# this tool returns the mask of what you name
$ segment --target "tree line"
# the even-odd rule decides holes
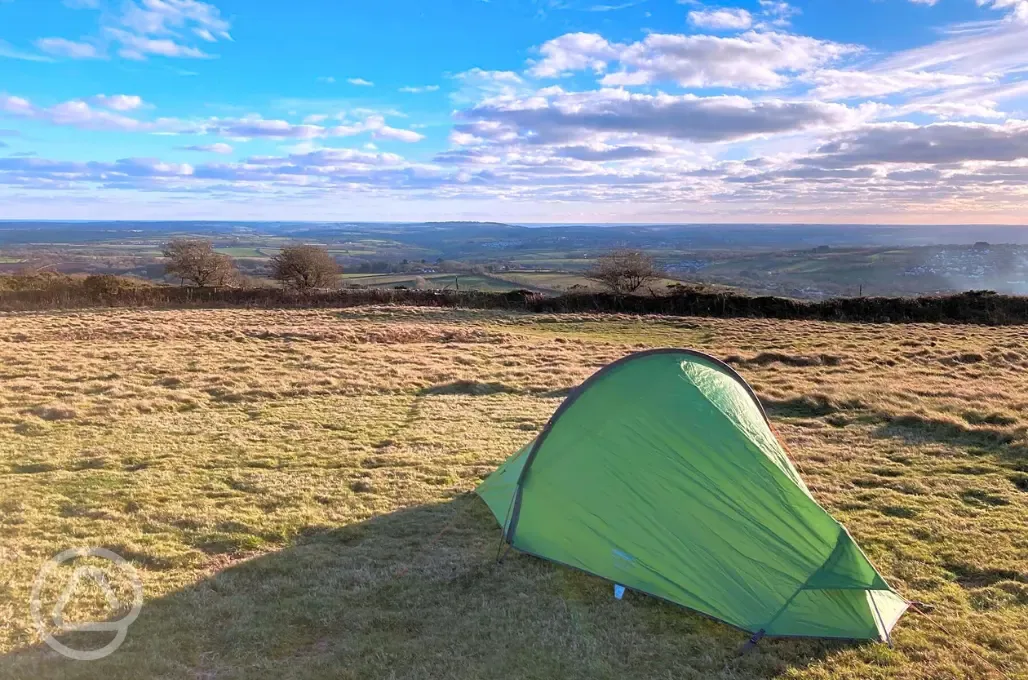
[[[231,257],[215,251],[212,241],[197,239],[175,239],[165,245],[162,252],[167,261],[165,265],[165,274],[201,288],[229,286],[238,278],[238,272]],[[342,272],[341,268],[326,248],[313,245],[285,246],[270,259],[271,278],[281,283],[284,287],[302,291],[335,287]]]
[[[231,257],[216,251],[211,241],[200,239],[174,239],[164,246],[162,253],[166,259],[165,274],[201,288],[229,286],[238,279],[238,272]],[[325,247],[312,245],[285,246],[270,259],[270,277],[287,288],[302,291],[337,287],[342,269]],[[618,249],[598,257],[593,267],[585,272],[585,277],[597,282],[616,295],[633,294],[658,280],[663,274],[651,256],[639,251]]]

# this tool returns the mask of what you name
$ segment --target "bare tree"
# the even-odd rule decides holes
[[[324,247],[310,245],[284,247],[277,255],[271,257],[272,278],[291,288],[302,291],[318,288],[332,287],[337,284],[341,269],[333,257]]]
[[[189,281],[199,287],[228,285],[236,274],[232,260],[229,256],[215,252],[213,245],[209,240],[175,239],[164,245],[163,254],[167,261],[165,265],[165,274],[179,278],[182,282]]]
[[[599,257],[593,268],[586,272],[586,277],[602,284],[612,292],[619,295],[633,293],[643,286],[659,278],[661,273],[655,264],[653,258],[642,252],[623,249],[619,249]]]

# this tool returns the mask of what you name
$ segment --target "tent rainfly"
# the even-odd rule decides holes
[[[599,370],[567,397],[538,437],[512,456],[476,489],[500,523],[505,541],[516,550],[593,574],[634,590],[673,602],[753,634],[752,641],[768,636],[890,640],[890,631],[909,604],[890,588],[843,527],[815,501],[781,446],[754,392],[730,366],[703,353],[681,349],[658,349],[631,354]]]

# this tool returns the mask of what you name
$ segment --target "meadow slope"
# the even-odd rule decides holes
[[[853,324],[795,321],[513,314],[505,312],[366,307],[340,310],[119,310],[4,314],[0,318],[0,678],[191,678],[705,678],[915,679],[1028,677],[1028,332],[1024,327]],[[469,493],[496,466],[539,431],[569,389],[613,358],[657,345],[698,348],[733,363],[761,397],[811,491],[847,527],[888,580],[905,596],[935,606],[930,618],[908,613],[894,630],[895,646],[766,639],[757,653],[736,656],[744,634],[671,605],[633,594],[616,602],[607,582],[514,552],[495,564],[499,530],[485,505]],[[120,650],[98,662],[67,661],[40,644],[27,607],[33,580],[44,559],[78,545],[109,547],[132,561],[142,577],[147,602]],[[72,620],[96,618],[107,606],[98,588],[75,597]]]

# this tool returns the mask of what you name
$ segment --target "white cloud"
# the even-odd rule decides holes
[[[257,117],[249,117],[240,119],[212,120],[209,126],[212,132],[231,138],[241,139],[260,138],[287,139],[311,139],[327,136],[327,128],[318,125],[308,124],[294,124],[284,120],[268,119]]]
[[[394,128],[386,125],[382,116],[371,116],[366,119],[363,128],[371,132],[374,139],[383,139],[413,143],[423,140],[424,136],[411,130],[406,130]]]
[[[800,14],[800,10],[782,0],[759,0],[759,4],[761,9],[760,16],[761,20],[756,27],[761,29],[778,28],[787,28],[791,23],[791,18],[796,15]]]
[[[42,51],[53,55],[76,59],[88,59],[101,58],[103,55],[94,44],[86,42],[79,42],[68,40],[61,38],[52,37],[50,38],[42,38],[35,41],[35,45]]]
[[[144,104],[143,100],[139,96],[122,94],[109,96],[104,94],[100,94],[89,98],[88,101],[94,105],[113,110],[122,112],[135,110],[141,108]]]
[[[139,97],[126,95],[97,95],[86,100],[71,100],[48,108],[38,107],[25,98],[0,94],[0,113],[47,122],[51,124],[89,130],[101,130],[163,134],[214,134],[235,139],[263,138],[304,140],[332,137],[340,137],[368,133],[377,138],[408,142],[420,141],[423,136],[415,132],[388,126],[381,115],[371,115],[358,122],[333,126],[324,126],[310,123],[296,124],[283,120],[265,119],[258,116],[230,119],[215,118],[198,121],[164,118],[142,120],[123,114],[141,108],[144,104]]]
[[[624,45],[610,43],[597,34],[568,34],[550,41],[539,48],[545,59],[532,65],[530,72],[537,77],[554,77],[578,70],[590,69],[598,73],[605,71],[612,62],[620,63],[620,70],[606,73],[599,82],[609,86],[630,86],[672,81],[683,87],[712,87],[778,88],[786,85],[787,74],[814,69],[845,56],[861,52],[861,47],[782,33],[751,31],[734,37],[723,37],[704,35],[650,34],[640,42]]]
[[[332,84],[336,82],[335,78],[331,76],[323,76],[317,78],[318,83],[319,82],[328,84]]]
[[[788,79],[786,74],[813,69],[848,55],[860,52],[861,47],[776,32],[748,32],[735,37],[692,36],[651,34],[641,42],[628,46],[620,55],[622,71],[606,75],[601,82],[606,85],[637,84],[670,81],[685,87],[733,87],[776,88],[784,86]]]
[[[976,0],[977,6],[987,6],[993,9],[1000,10],[1011,10],[1009,18],[1013,20],[1023,22],[1028,21],[1028,3],[1024,0]]]
[[[47,108],[37,108],[31,105],[29,109],[24,110],[20,115],[37,120],[41,120],[57,126],[68,126],[86,130],[159,133],[176,134],[201,131],[200,127],[194,124],[174,119],[159,119],[152,121],[143,121],[114,112],[93,108],[84,100],[72,100]]]
[[[195,145],[179,147],[182,150],[221,154],[230,154],[234,151],[233,147],[228,144],[221,142],[207,145]]]
[[[986,78],[964,75],[924,71],[905,71],[901,70],[877,72],[868,71],[819,70],[803,78],[812,82],[817,86],[811,93],[813,97],[830,100],[856,98],[870,98],[908,91],[928,91],[949,89],[981,82],[988,82]]]
[[[529,72],[533,77],[546,78],[558,77],[572,72],[590,69],[599,73],[606,69],[608,62],[616,59],[619,52],[619,47],[611,44],[600,35],[591,33],[569,33],[546,42],[538,49],[544,58],[530,68]]]
[[[426,86],[406,86],[399,88],[399,92],[416,94],[429,92],[433,92],[439,90],[439,85],[428,85]]]
[[[8,58],[26,61],[45,62],[50,62],[54,60],[47,56],[25,51],[17,48],[4,40],[0,39],[0,58]]]
[[[451,99],[457,104],[467,104],[477,102],[484,98],[496,96],[513,96],[518,93],[526,90],[525,81],[517,74],[511,71],[489,71],[476,67],[466,71],[455,74],[453,78],[459,85],[458,90],[451,95]]]
[[[140,0],[139,4],[129,0],[118,22],[129,30],[139,35],[180,35],[182,29],[192,29],[194,34],[204,38],[231,39],[229,32],[230,23],[221,18],[219,10],[213,5],[197,0]]]
[[[1028,51],[1024,47],[1028,42],[1028,25],[1017,21],[1000,20],[967,24],[952,28],[943,39],[927,45],[897,53],[884,60],[880,65],[881,69],[915,71],[944,71],[948,73],[972,76],[995,75],[1028,69]]]
[[[120,57],[136,60],[144,60],[151,56],[160,56],[173,58],[207,58],[211,56],[194,44],[198,40],[208,44],[231,39],[229,22],[222,18],[217,6],[198,0],[122,0],[118,12],[102,13],[100,18],[101,38],[74,41],[59,37],[42,38],[36,43],[40,49],[51,54],[78,59],[103,57],[106,50],[97,46],[100,42],[118,45],[117,53]],[[69,6],[86,9],[100,9],[98,0],[64,0]]]
[[[997,102],[986,100],[978,102],[953,102],[932,104],[910,105],[901,110],[905,113],[914,112],[926,114],[943,120],[960,119],[994,119],[1005,118],[1006,114],[996,110]]]
[[[359,86],[370,87],[374,85],[374,83],[359,77],[349,78],[348,77],[347,82],[355,86]]]
[[[739,8],[722,8],[718,9],[711,9],[690,11],[688,15],[689,21],[694,25],[698,27],[713,30],[744,30],[750,28],[753,23],[752,15],[747,10]]]
[[[615,4],[602,4],[592,5],[585,8],[585,11],[594,12],[608,12],[621,10],[636,6],[646,1],[644,0],[630,0],[632,1]]]
[[[453,145],[464,146],[473,145],[485,143],[485,139],[476,136],[470,133],[457,130],[453,130],[449,136],[449,140]]]
[[[127,158],[112,162],[78,162],[56,161],[41,158],[24,157],[20,158],[0,158],[0,177],[7,180],[31,178],[67,182],[90,182],[94,183],[123,180],[136,185],[144,184],[146,180],[161,178],[188,178],[194,175],[194,167],[188,164],[169,163],[152,158]]]
[[[800,161],[807,165],[825,168],[832,168],[882,164],[950,164],[974,161],[1014,161],[1028,158],[1028,121],[1009,121],[1001,124],[967,123],[938,123],[922,126],[904,122],[873,125],[845,135],[819,147],[815,153]]]
[[[29,116],[34,112],[34,108],[29,100],[20,97],[0,94],[0,111],[17,116]]]
[[[644,158],[652,158],[664,154],[662,150],[654,146],[648,146],[589,144],[558,147],[553,148],[554,153],[557,157],[568,158],[576,160],[594,162],[604,162],[628,160]]]
[[[208,132],[235,139],[247,139],[256,138],[308,140],[332,137],[341,137],[352,136],[369,132],[373,138],[409,142],[416,142],[422,140],[424,136],[411,130],[398,129],[387,125],[381,115],[375,114],[366,117],[363,121],[342,124],[330,127],[311,123],[295,124],[284,120],[266,119],[254,116],[240,119],[214,119],[205,123],[204,127]]]
[[[519,131],[508,123],[486,118],[463,123],[456,124],[450,136],[451,143],[464,146],[490,143],[513,144],[519,140]],[[457,115],[462,118],[468,118],[474,115],[462,112]]]
[[[386,167],[407,166],[406,161],[400,156],[390,153],[371,153],[354,149],[340,148],[325,148],[303,154],[293,154],[286,158],[274,157],[260,157],[247,159],[248,163],[273,167],[277,166],[283,167],[289,164],[294,164],[299,166],[321,168],[325,169],[352,166],[377,166]]]
[[[942,92],[911,99],[895,111],[895,118],[913,113],[925,113],[943,118],[996,118],[1004,116],[996,108],[1000,103],[1028,95],[1028,79],[1019,81],[989,82],[965,87],[953,88]]]
[[[70,100],[47,108],[37,106],[25,98],[0,93],[0,113],[79,129],[164,134],[212,134],[234,139],[248,139],[255,138],[307,140],[351,136],[367,133],[373,138],[413,143],[424,139],[423,135],[412,130],[390,127],[381,113],[369,113],[362,120],[331,126],[319,125],[329,117],[323,115],[308,116],[301,125],[278,119],[267,119],[257,116],[238,118],[191,120],[168,118],[145,120],[125,115],[143,108],[145,104],[140,97],[133,95],[96,95],[87,99]]]
[[[174,58],[207,58],[211,56],[198,48],[183,44],[169,38],[152,38],[133,34],[120,29],[108,29],[107,33],[112,38],[121,43],[122,47],[117,53],[122,57],[134,60],[144,60],[150,55]]]
[[[861,112],[842,105],[812,101],[754,100],[731,96],[699,97],[689,94],[679,96],[635,94],[617,88],[586,92],[566,92],[558,88],[547,88],[526,99],[491,99],[459,114],[462,121],[493,124],[491,133],[482,127],[460,131],[484,138],[516,133],[519,138],[534,144],[561,144],[589,139],[596,135],[623,134],[645,135],[706,143],[745,139],[770,134],[787,133],[819,128],[836,129],[852,125],[861,120]]]
[[[376,129],[372,132],[372,136],[376,139],[383,139],[399,141],[410,143],[417,142],[425,138],[424,136],[414,131],[398,129],[387,126]]]
[[[58,188],[63,190],[93,186],[108,190],[152,191],[195,194],[242,193],[277,193],[298,190],[338,193],[342,189],[354,191],[433,189],[452,183],[453,173],[433,165],[412,163],[394,154],[364,150],[324,148],[285,156],[254,156],[239,162],[215,162],[198,165],[165,162],[154,158],[127,158],[112,162],[73,162],[34,158],[0,157],[0,185],[37,189]]]

